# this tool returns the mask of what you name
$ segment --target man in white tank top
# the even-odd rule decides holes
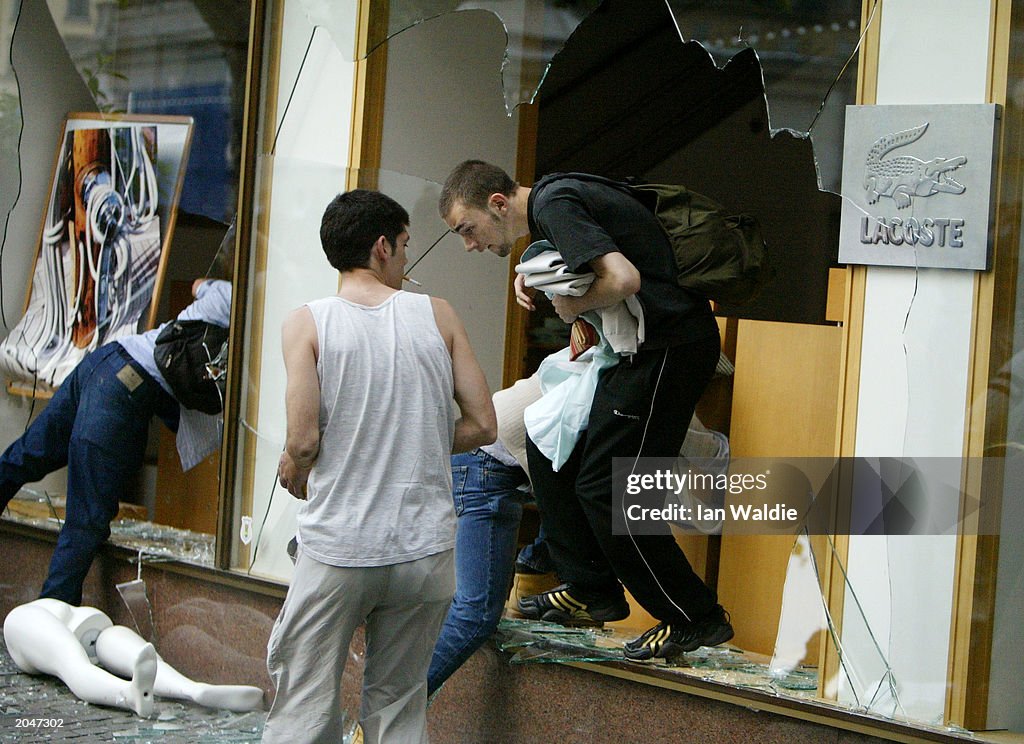
[[[408,213],[389,197],[376,192],[356,190],[337,196],[325,210],[320,239],[329,262],[341,273],[339,294],[310,303],[292,312],[282,326],[286,372],[287,441],[278,472],[280,484],[303,502],[298,513],[298,553],[292,582],[268,644],[268,667],[278,691],[262,737],[265,742],[339,741],[342,737],[341,683],[353,631],[366,622],[366,655],[360,717],[365,742],[425,742],[426,680],[433,646],[454,592],[454,523],[449,455],[494,442],[497,425],[488,387],[460,319],[446,301],[401,291],[408,238]]]

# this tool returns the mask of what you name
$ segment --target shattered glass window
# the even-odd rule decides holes
[[[250,8],[249,2],[26,2],[5,0],[0,6],[0,206],[3,210],[0,287],[5,336],[2,347],[4,386],[2,440],[5,447],[22,433],[77,363],[95,348],[149,329],[173,317],[193,300],[193,282],[200,277],[231,279],[234,233],[229,230],[237,206]],[[212,453],[183,473],[172,431],[157,423],[151,429],[141,472],[121,507],[113,539],[128,545],[140,539],[152,555],[212,565],[219,482],[219,424],[210,418],[202,435]],[[5,518],[58,530],[64,519],[66,482],[63,469],[27,486],[5,509]]]
[[[50,0],[49,5],[71,59],[93,97],[96,110],[111,113],[188,116],[195,122],[180,207],[185,212],[228,223],[234,213],[237,189],[249,8],[245,2],[131,3],[102,3],[68,4],[62,0]],[[66,16],[61,18],[61,7],[66,5]]]
[[[297,504],[275,481],[285,434],[279,322],[291,308],[337,290],[337,278],[322,257],[316,232],[324,206],[335,193],[357,185],[382,189],[409,209],[412,219],[407,288],[448,298],[465,322],[492,389],[499,389],[506,364],[528,375],[548,353],[566,344],[567,330],[548,308],[535,313],[527,327],[524,359],[505,360],[508,266],[491,256],[469,256],[436,213],[441,182],[462,159],[480,157],[504,167],[525,185],[550,172],[585,171],[617,179],[682,184],[758,221],[771,251],[774,274],[751,305],[716,307],[724,324],[751,319],[837,331],[840,320],[827,314],[830,269],[837,269],[845,106],[856,102],[858,55],[866,33],[880,22],[880,3],[855,0],[604,0],[401,0],[371,3],[368,27],[362,28],[355,2],[284,0],[267,3],[253,163],[254,203],[245,205],[245,275],[237,277],[246,315],[238,428],[230,508],[230,567],[245,574],[287,581]],[[195,121],[166,282],[183,282],[212,264],[238,202],[249,2],[88,3],[0,1],[0,78],[0,208],[20,246],[5,238],[0,288],[8,331],[21,314],[57,139],[57,123],[68,110],[191,117]],[[743,603],[728,607],[738,621],[762,627],[722,647],[694,652],[656,670],[750,689],[774,696],[827,703],[870,718],[895,719],[953,734],[933,704],[947,684],[942,658],[912,659],[907,636],[926,632],[900,623],[918,599],[923,577],[903,537],[861,540],[854,566],[844,535],[755,536],[746,547],[771,580],[770,591],[744,586],[745,602],[760,603],[755,623]],[[582,632],[506,619],[495,640],[513,663],[593,662],[645,668],[623,660],[620,647],[644,626]],[[159,560],[171,554],[205,565],[213,563],[217,464],[209,463],[204,506],[181,510],[206,517],[202,527],[180,518],[118,522],[119,538]],[[1005,408],[1001,429],[986,439],[1018,448],[1022,334],[1015,319],[994,355],[990,405]],[[994,678],[1013,689],[1020,643],[1018,624],[996,623],[991,659]],[[712,583],[733,543],[716,535],[679,536]],[[1008,560],[997,576],[999,617],[1012,617],[1021,585]],[[59,480],[38,488],[31,518],[52,524],[59,516]],[[5,402],[4,442],[13,441],[34,411],[27,397]],[[361,73],[372,79],[371,91],[354,113],[350,104]],[[993,722],[1020,727],[1005,700],[992,708]],[[196,492],[197,485],[158,482],[154,494]],[[24,62],[35,45],[53,60],[45,70]],[[930,402],[902,389],[908,407],[921,414]],[[1006,526],[1020,520],[1007,497]],[[1012,536],[1005,534],[1001,548],[1014,556]],[[143,503],[144,516],[152,516],[158,503]],[[39,92],[66,92],[58,103]],[[1005,477],[1008,498],[1019,479]],[[933,573],[953,571],[945,558]],[[1013,314],[1021,298],[1005,296]],[[712,383],[729,394],[728,379]],[[931,361],[911,352],[915,365]]]
[[[19,193],[20,167],[18,156],[18,146],[23,126],[23,116],[16,71],[12,63],[12,45],[14,32],[20,10],[20,2],[4,1],[0,6],[0,188],[0,212],[5,218],[5,225]],[[3,306],[6,316],[6,302]],[[8,326],[5,317],[3,325]],[[6,234],[6,227],[1,235]]]
[[[774,274],[750,305],[718,308],[730,317],[813,323],[824,323],[828,269],[836,265],[839,198],[819,190],[838,183],[837,166],[841,157],[843,106],[853,100],[856,66],[847,66],[859,43],[859,2],[792,4],[788,10],[751,3],[674,3],[652,2],[607,2],[582,25],[553,60],[538,96],[537,176],[553,172],[581,171],[644,182],[681,184],[722,204],[729,213],[747,213],[758,220],[770,251]]]
[[[857,51],[861,38],[860,3],[786,4],[785,8],[751,3],[710,3],[606,2],[589,8],[580,3],[391,3],[384,18],[370,19],[371,37],[360,41],[351,8],[305,0],[286,5],[278,87],[266,94],[259,172],[277,196],[257,206],[253,253],[259,271],[251,276],[249,291],[269,322],[286,308],[333,290],[331,273],[318,274],[313,287],[308,266],[322,265],[313,234],[324,205],[344,183],[378,187],[409,207],[412,217],[409,274],[426,291],[450,298],[466,325],[494,389],[502,369],[504,305],[508,267],[466,255],[435,214],[440,185],[453,165],[468,157],[484,157],[515,173],[522,147],[533,153],[531,169],[516,172],[524,183],[549,172],[582,170],[612,177],[687,184],[734,209],[754,212],[778,252],[779,284],[785,294],[738,315],[823,324],[827,271],[834,266],[839,203],[838,184],[844,105],[853,102]],[[295,533],[295,502],[272,482],[284,436],[284,413],[271,402],[281,397],[280,363],[272,328],[254,329],[262,340],[248,352],[244,417],[235,521],[244,535],[233,551],[233,565],[255,576],[288,576],[291,571],[287,545]],[[703,677],[804,699],[832,696],[818,678],[819,644],[828,627],[820,567],[823,538],[789,540],[793,553],[787,579],[786,548],[781,548],[785,600],[779,645],[746,652],[736,646],[683,660],[681,667]],[[333,137],[320,152],[310,145],[316,133],[342,127],[342,115],[316,93],[347,81],[342,72],[349,60],[361,60],[364,48],[366,65],[386,65],[377,166],[352,171]],[[616,661],[628,632],[607,636],[512,624],[500,638],[516,662]],[[535,327],[536,349],[543,355],[545,343]]]

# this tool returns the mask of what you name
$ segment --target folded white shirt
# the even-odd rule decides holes
[[[549,295],[582,296],[594,281],[595,277],[594,272],[576,273],[570,271],[559,253],[554,250],[546,250],[514,267],[516,272],[525,275],[524,283],[526,287],[540,289]]]
[[[553,249],[544,251],[523,262],[516,265],[515,272],[523,274],[529,274],[549,271],[555,269],[560,266],[565,268],[565,262],[561,255]]]
[[[580,274],[570,272],[560,254],[552,248],[541,252],[516,266],[516,272],[525,275],[524,286],[539,289],[548,295],[583,296],[597,276],[592,272]],[[601,330],[613,351],[625,355],[635,353],[643,342],[645,335],[645,323],[643,310],[638,298],[634,295],[609,307],[583,313],[586,319]],[[536,241],[527,250],[540,249],[551,245],[549,241]]]
[[[566,273],[558,276],[536,275],[528,275],[524,283],[526,287],[534,287],[553,294],[579,296],[585,293],[596,277],[593,273],[581,274]]]
[[[543,285],[538,288],[544,291],[546,294],[579,297],[586,293],[595,279],[594,275],[583,275],[576,278],[568,279]]]
[[[517,272],[525,274],[527,286],[531,283],[535,286],[549,282],[558,281],[561,277],[570,276],[568,277],[582,276],[583,274],[574,273],[569,271],[567,266],[564,263],[551,269],[533,272]]]

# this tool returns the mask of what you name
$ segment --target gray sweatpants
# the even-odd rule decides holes
[[[366,652],[360,718],[365,744],[418,744],[427,742],[425,709],[427,672],[435,643],[454,592],[453,550],[446,551],[414,561],[378,567],[347,568],[323,564],[305,555],[300,549],[292,581],[268,643],[268,668],[277,692],[263,734],[263,742],[340,742],[343,731],[341,683],[352,635],[361,622],[366,624]]]

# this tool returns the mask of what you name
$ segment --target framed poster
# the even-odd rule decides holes
[[[66,119],[58,145],[54,172],[26,303],[26,313],[0,345],[0,368],[13,379],[9,389],[15,392],[58,386],[88,352],[106,343],[153,327],[191,139],[192,119],[188,117],[70,113]]]

